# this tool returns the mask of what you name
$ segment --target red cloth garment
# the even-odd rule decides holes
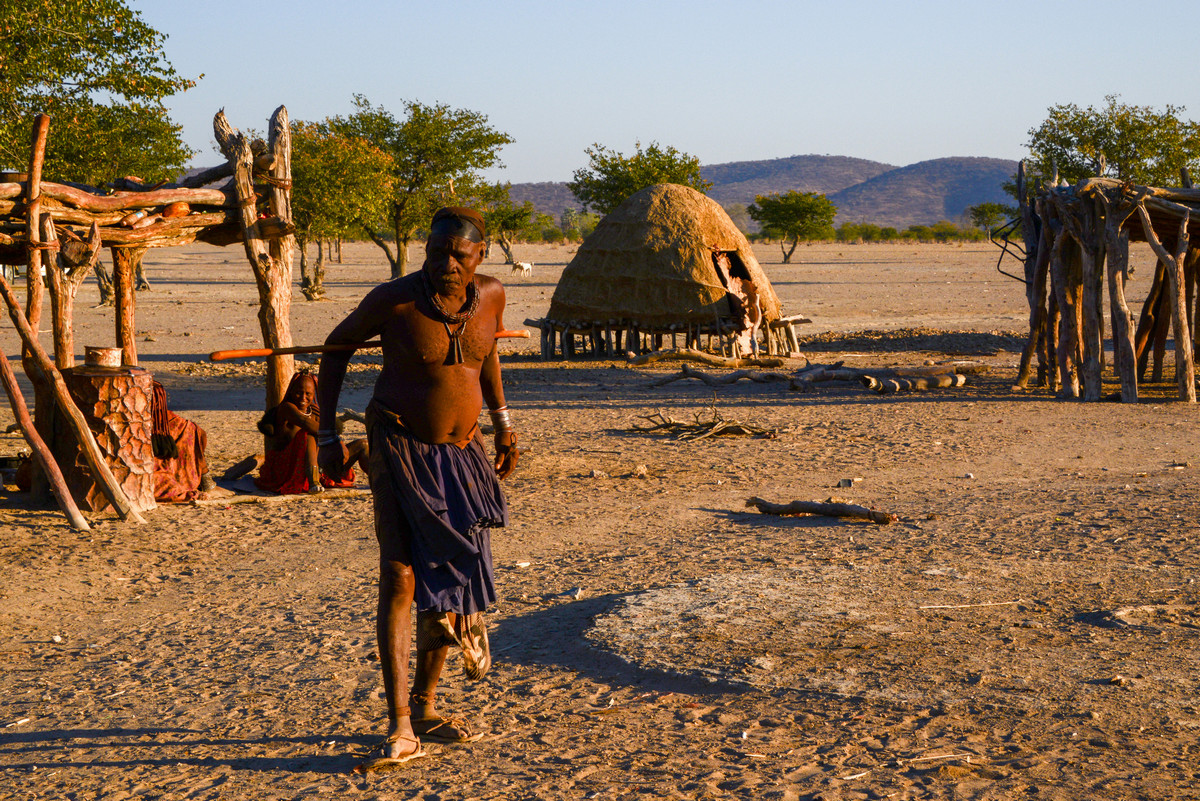
[[[198,496],[202,477],[207,471],[205,455],[207,441],[206,432],[196,424],[167,410],[165,422],[166,432],[176,444],[177,456],[173,458],[154,458],[154,492],[156,501],[163,503],[174,503],[190,501]]]
[[[264,462],[254,483],[260,489],[281,494],[298,494],[308,492],[310,484],[306,472],[306,448],[308,433],[300,429],[285,448],[280,451],[266,450]],[[348,467],[346,476],[340,480],[334,480],[322,473],[320,479],[322,486],[329,488],[353,487],[354,483],[354,470]]]

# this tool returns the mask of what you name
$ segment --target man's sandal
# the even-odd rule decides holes
[[[423,739],[439,743],[456,744],[475,742],[484,736],[482,732],[476,733],[472,732],[468,723],[462,720],[450,717],[434,716],[422,719],[410,719],[413,730]]]
[[[397,732],[389,736],[365,755],[369,757],[354,768],[352,773],[363,774],[391,771],[411,762],[428,756],[428,752],[423,749],[418,738]],[[413,743],[415,747],[413,751],[396,757],[390,756],[391,746],[401,741]],[[410,711],[408,707],[401,707],[401,716],[409,715]]]

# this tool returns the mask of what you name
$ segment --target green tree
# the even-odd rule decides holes
[[[1012,208],[1003,204],[992,202],[986,202],[967,207],[966,211],[972,224],[986,232],[990,238],[992,230],[1004,223],[1016,215],[1016,211]]]
[[[98,185],[129,174],[150,181],[175,177],[193,153],[181,140],[181,128],[170,120],[162,100],[196,84],[179,76],[165,57],[163,47],[166,37],[142,21],[141,16],[122,0],[9,0],[0,4],[0,165],[21,169],[28,163],[33,115],[42,112],[52,117],[44,170],[48,178]]]
[[[331,120],[331,127],[337,132],[363,139],[392,156],[392,190],[390,199],[373,215],[364,217],[361,223],[368,236],[382,249],[389,261],[393,278],[404,274],[407,266],[408,246],[418,231],[428,224],[433,212],[441,205],[455,205],[480,194],[485,187],[478,171],[499,165],[498,149],[514,140],[510,136],[491,127],[485,115],[465,109],[455,109],[443,104],[427,105],[414,101],[405,102],[406,115],[403,121],[381,106],[372,106],[364,95],[355,95],[353,114]],[[389,232],[396,247],[394,255],[386,239]]]
[[[750,217],[760,224],[763,235],[780,240],[783,263],[789,263],[800,239],[830,239],[836,236],[832,224],[838,208],[821,193],[790,191],[784,194],[757,195],[754,203],[746,207]]]
[[[1030,172],[1039,172],[1048,179],[1057,171],[1060,177],[1072,183],[1088,177],[1113,177],[1145,185],[1164,186],[1178,184],[1181,168],[1186,167],[1194,172],[1200,161],[1200,127],[1195,122],[1180,118],[1185,108],[1168,105],[1161,111],[1148,106],[1134,106],[1118,102],[1118,95],[1108,95],[1102,108],[1090,106],[1085,109],[1073,104],[1051,106],[1046,119],[1037,127],[1029,130]]]
[[[324,251],[320,246],[322,240],[352,238],[364,233],[361,221],[374,213],[392,197],[391,172],[392,160],[390,155],[361,139],[336,133],[327,124],[296,121],[292,123],[292,213],[301,254],[301,290],[309,301],[323,296]],[[316,264],[310,269],[306,255],[308,243],[318,243]]]
[[[505,264],[513,264],[515,260],[512,249],[514,240],[533,220],[536,212],[532,202],[528,201],[518,205],[513,202],[509,194],[510,184],[495,184],[491,193],[492,199],[482,205],[482,212],[488,228],[489,237],[494,238],[501,248],[505,256]]]
[[[589,158],[589,165],[574,172],[573,180],[566,185],[583,206],[605,216],[631,195],[649,186],[662,183],[681,184],[705,193],[712,184],[701,177],[699,159],[668,146],[664,148],[653,142],[644,149],[638,141],[634,155],[627,156],[598,144],[584,150]]]

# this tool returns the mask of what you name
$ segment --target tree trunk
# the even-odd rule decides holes
[[[1150,217],[1143,204],[1139,204],[1138,211],[1146,237],[1158,257],[1166,266],[1166,272],[1169,284],[1171,316],[1174,332],[1176,378],[1180,398],[1190,403],[1196,403],[1195,375],[1192,344],[1188,316],[1184,262],[1188,250],[1189,238],[1187,228],[1190,216],[1187,210],[1182,214],[1176,240],[1175,253],[1168,252],[1154,230]]]
[[[515,259],[512,250],[512,241],[505,231],[499,231],[496,233],[497,241],[505,256],[505,264],[510,265],[515,263]]]
[[[364,225],[363,227],[371,241],[379,247],[383,252],[389,263],[390,273],[393,279],[403,272],[397,265],[397,260],[385,239],[371,227]]]

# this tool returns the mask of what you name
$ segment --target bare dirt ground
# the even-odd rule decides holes
[[[74,533],[56,512],[30,508],[11,488],[0,495],[0,694],[0,799],[253,798],[404,798],[1151,799],[1200,797],[1197,755],[1200,610],[1195,469],[1200,410],[1172,400],[1171,386],[1150,386],[1141,404],[1057,402],[1045,392],[1012,390],[1026,316],[1021,285],[995,272],[996,250],[988,246],[832,245],[801,247],[794,264],[781,265],[776,247],[758,250],[787,311],[810,315],[808,358],[857,366],[908,365],[949,358],[982,360],[992,368],[960,389],[888,396],[832,385],[804,395],[775,384],[740,383],[715,390],[694,381],[651,386],[675,366],[634,368],[620,362],[541,363],[534,341],[503,344],[506,391],[527,453],[507,485],[514,524],[493,534],[501,600],[492,618],[493,673],[471,685],[452,661],[439,702],[489,733],[472,746],[431,746],[432,757],[388,776],[351,776],[357,755],[380,738],[386,725],[373,631],[375,555],[369,498],[306,498],[286,503],[159,508],[142,527],[100,515],[92,533]],[[194,247],[149,256],[152,291],[137,296],[141,362],[169,387],[173,408],[209,430],[209,461],[218,472],[260,446],[253,426],[262,404],[261,364],[208,364],[207,351],[258,344],[254,285],[241,250]],[[387,270],[371,246],[353,244],[329,273],[330,300],[293,306],[297,342],[317,342]],[[509,277],[495,256],[482,270],[501,276],[509,289],[508,327],[545,312],[570,247],[519,248],[518,257],[535,263],[532,278]],[[644,415],[705,413],[714,405],[723,415],[780,431],[776,439],[719,438],[690,443],[630,430]],[[779,502],[835,497],[898,514],[895,525],[763,515],[744,508],[749,495]],[[77,306],[78,346],[112,344],[112,319],[89,282]],[[378,365],[364,356],[348,384],[343,405],[364,408]],[[1142,253],[1134,289],[1144,294],[1152,271]],[[18,435],[3,435],[0,454],[22,448]],[[15,354],[15,334],[5,326],[0,345]]]

